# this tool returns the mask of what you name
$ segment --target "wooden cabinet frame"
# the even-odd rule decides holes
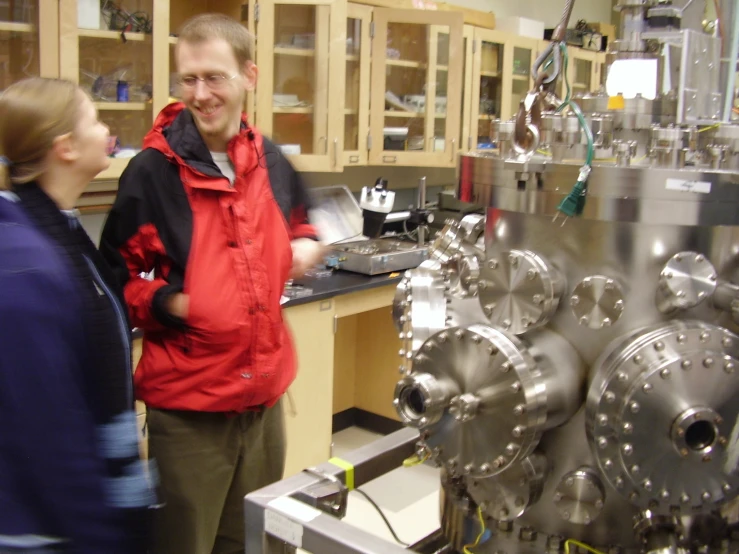
[[[375,32],[372,49],[372,67],[370,127],[371,145],[369,162],[373,165],[417,166],[430,167],[455,167],[458,145],[461,114],[463,63],[450,63],[456,61],[463,62],[462,42],[463,18],[461,13],[387,9],[379,8],[374,11]],[[388,26],[392,23],[402,23],[443,27],[449,30],[449,55],[446,120],[443,153],[434,152],[430,139],[434,138],[437,70],[437,42],[430,39],[426,83],[424,150],[412,152],[406,151],[385,151],[383,144],[385,115],[385,110],[386,72],[389,64],[386,53]],[[397,112],[401,117],[404,112]]]
[[[368,165],[368,144],[370,109],[370,88],[371,54],[372,41],[371,30],[373,11],[371,7],[350,2],[347,6],[347,19],[355,19],[361,22],[361,29],[360,33],[361,41],[359,53],[359,93],[357,118],[358,122],[358,151],[346,149],[342,152],[343,166]],[[349,108],[345,108],[344,125]],[[346,67],[346,54],[344,54],[344,63]]]

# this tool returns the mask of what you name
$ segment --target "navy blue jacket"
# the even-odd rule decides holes
[[[135,415],[126,411],[124,421],[101,427],[96,405],[102,400],[91,395],[97,368],[91,367],[90,338],[82,316],[86,300],[74,266],[57,243],[44,233],[17,201],[3,192],[0,196],[0,552],[66,552],[82,554],[132,554],[141,552],[140,530],[131,526],[133,509],[150,504],[149,488],[141,482],[142,473],[132,449],[136,447]],[[110,458],[130,456],[125,470],[116,470]],[[90,277],[103,300],[108,292]],[[135,494],[122,501],[121,491],[130,491],[132,482]]]

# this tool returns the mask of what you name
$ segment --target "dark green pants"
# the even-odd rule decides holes
[[[245,537],[244,495],[281,479],[285,462],[285,436],[282,409],[280,402],[263,412],[248,412],[240,415],[147,409],[149,456],[156,460],[159,473],[163,506],[157,513],[154,530],[156,554],[228,554],[243,553]]]

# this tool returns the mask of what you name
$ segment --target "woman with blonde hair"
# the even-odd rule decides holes
[[[109,133],[88,96],[72,82],[34,77],[11,85],[0,97],[0,423],[0,554],[63,552],[83,554],[138,554],[146,552],[147,514],[155,499],[139,454],[131,378],[130,328],[115,279],[81,226],[74,208],[87,183],[110,164],[106,153]]]

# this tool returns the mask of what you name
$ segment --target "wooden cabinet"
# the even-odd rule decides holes
[[[606,53],[582,49],[572,46],[568,46],[568,65],[566,77],[569,83],[572,97],[589,92],[596,92],[605,84],[606,72]],[[564,99],[566,95],[566,84],[563,77],[558,81],[555,91],[559,98]],[[549,45],[549,41],[541,41],[539,45],[539,53],[543,52]],[[561,69],[564,73],[564,64]]]
[[[371,41],[372,7],[349,3],[347,7],[345,70],[345,95],[343,125],[344,133],[343,166],[368,165],[368,149],[370,98]]]
[[[166,60],[169,0],[129,0],[124,8],[108,1],[95,18],[94,7],[82,0],[59,0],[59,52],[60,76],[80,84],[92,97],[104,122],[110,127],[111,137],[115,140],[118,151],[109,169],[98,177],[102,179],[116,179],[127,164],[131,155],[140,149],[144,137],[150,128],[155,115],[167,102],[168,79],[165,66]]]
[[[463,16],[455,13],[408,10],[374,9],[375,31],[373,41],[370,128],[370,165],[400,165],[434,167],[451,167],[455,166],[460,132],[463,65],[462,39],[463,29]]]
[[[516,114],[521,101],[533,87],[532,66],[537,56],[540,42],[529,38],[509,35],[505,43],[503,68],[504,72],[503,89],[504,93],[502,101],[501,113],[502,119],[508,119]]]
[[[569,48],[569,58],[568,77],[571,85],[572,95],[598,91],[601,81],[600,75],[601,69],[598,52],[576,48]]]
[[[298,371],[296,379],[283,399],[287,443],[286,476],[294,474],[308,467],[322,463],[329,458],[332,432],[332,397],[333,377],[335,300],[331,299],[287,308],[283,314],[293,336],[298,362]]]
[[[255,60],[260,71],[256,91],[248,93],[245,108],[250,120],[285,151],[299,171],[338,172],[350,166],[385,165],[424,167],[456,167],[456,154],[488,143],[492,119],[510,119],[532,84],[531,65],[547,43],[491,30],[457,12],[374,7],[342,0],[128,0],[122,3],[105,2],[97,23],[81,25],[79,15],[90,6],[90,0],[38,0],[3,16],[0,8],[0,44],[5,44],[5,62],[0,51],[0,74],[7,84],[27,74],[60,75],[79,83],[92,93],[102,117],[127,155],[137,151],[156,114],[177,94],[175,57],[176,33],[183,22],[197,13],[222,12],[242,22],[255,36]],[[604,80],[605,55],[571,48],[569,76],[573,94],[597,89]],[[85,198],[85,205],[110,203],[115,191],[114,183],[128,163],[128,157],[119,157],[97,178],[109,182],[91,186],[90,193],[99,200]],[[119,95],[119,83],[127,92]]]
[[[508,68],[504,72],[504,65],[506,46],[506,34],[486,29],[474,28],[474,34],[471,83],[469,135],[467,145],[467,149],[476,149],[479,144],[489,143],[491,120],[510,117],[510,101],[509,97],[512,91],[512,70]]]
[[[256,124],[262,132],[280,146],[297,169],[304,171],[341,171],[343,167],[345,62],[346,52],[346,3],[340,0],[270,0],[259,2],[259,18],[256,23],[257,49],[257,65],[259,69],[259,83],[256,98]]]
[[[4,89],[15,82],[32,76],[58,77],[59,69],[57,49],[59,32],[58,18],[59,8],[58,0],[36,0],[19,3],[10,1],[0,8],[0,89]]]

